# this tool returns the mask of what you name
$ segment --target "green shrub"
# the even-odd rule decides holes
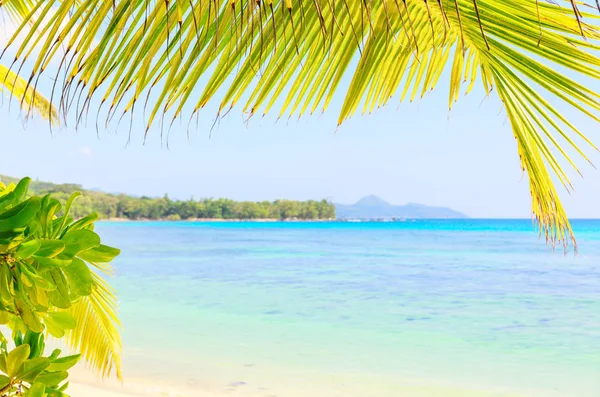
[[[68,370],[80,360],[80,354],[60,357],[61,351],[57,349],[48,355],[45,354],[45,337],[63,338],[71,347],[76,348],[93,367],[106,376],[114,369],[120,377],[120,339],[116,314],[116,300],[109,286],[94,270],[110,273],[110,262],[119,254],[119,250],[102,244],[99,237],[94,231],[94,222],[99,218],[95,213],[75,221],[69,214],[69,209],[80,193],[76,192],[71,195],[63,209],[61,203],[50,195],[28,197],[29,178],[25,178],[17,184],[4,185],[0,182],[0,323],[12,331],[10,337],[15,347],[11,350],[6,336],[0,331],[0,396],[56,397],[63,396],[67,385]]]

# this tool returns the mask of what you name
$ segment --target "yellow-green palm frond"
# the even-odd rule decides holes
[[[586,82],[600,79],[599,26],[596,10],[573,0],[278,0],[36,0],[31,15],[46,15],[45,19],[24,18],[22,31],[25,38],[16,51],[15,67],[28,66],[35,82],[54,59],[66,76],[50,99],[59,103],[62,113],[85,114],[97,96],[107,119],[147,108],[147,127],[167,116],[167,122],[185,114],[192,116],[210,101],[219,101],[219,114],[224,114],[237,104],[248,114],[268,113],[280,99],[280,115],[303,115],[328,109],[335,92],[346,92],[339,114],[339,123],[358,112],[367,113],[395,98],[418,99],[447,80],[443,72],[449,70],[449,106],[479,83],[487,93],[497,94],[505,105],[523,167],[528,174],[535,217],[549,242],[567,244],[575,240],[551,177],[553,173],[568,190],[572,186],[561,164],[577,165],[568,153],[576,153],[586,160],[584,149],[596,148],[559,110],[574,109],[596,121],[600,121],[600,96]]]
[[[73,315],[77,322],[76,328],[66,333],[65,337],[68,345],[83,356],[89,365],[103,376],[109,376],[114,370],[118,378],[122,380],[121,369],[121,357],[122,347],[119,330],[121,326],[117,314],[117,301],[114,291],[107,282],[92,272],[94,283],[92,294],[88,296],[84,296],[68,310]]]
[[[18,22],[22,21],[24,18],[28,17],[35,4],[36,0],[0,0],[0,7],[8,13],[8,15],[13,21]]]
[[[26,81],[15,73],[4,66],[0,64],[0,92],[15,98],[11,100],[20,101],[20,105],[24,113],[28,115],[35,113],[40,115],[45,119],[50,121],[52,125],[58,125],[58,113],[56,107],[40,93],[31,86],[28,86]]]

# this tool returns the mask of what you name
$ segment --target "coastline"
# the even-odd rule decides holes
[[[171,219],[139,219],[117,218],[103,218],[98,221],[101,222],[254,222],[258,223],[271,222],[334,222],[340,220],[332,219],[288,219],[266,218],[261,218],[245,219],[241,218],[237,219],[209,218],[194,218],[173,220]]]

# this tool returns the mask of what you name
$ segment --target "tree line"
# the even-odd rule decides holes
[[[237,219],[248,220],[255,219],[300,220],[323,220],[335,218],[335,205],[327,200],[316,201],[312,200],[305,201],[287,200],[263,201],[258,202],[246,201],[238,201],[221,198],[217,199],[205,198],[198,200],[173,200],[166,195],[159,198],[145,197],[135,197],[123,194],[113,194],[83,189],[79,184],[54,184],[46,182],[32,181],[30,190],[36,194],[43,194],[50,193],[61,202],[66,202],[71,193],[79,190],[84,195],[75,201],[71,209],[71,215],[77,218],[82,217],[92,212],[97,212],[103,219],[120,218],[134,220],[178,220],[201,219]],[[6,183],[15,182],[16,178],[0,176],[1,180]]]

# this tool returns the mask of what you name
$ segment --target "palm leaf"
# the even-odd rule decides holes
[[[479,83],[490,94],[498,95],[504,104],[517,144],[522,166],[529,177],[533,214],[548,241],[554,244],[576,243],[553,181],[554,177],[568,190],[572,189],[567,166],[579,173],[577,165],[595,145],[557,109],[575,111],[600,122],[600,94],[589,88],[589,82],[600,79],[599,32],[598,16],[590,13],[593,9],[573,0],[226,0],[32,0],[24,2],[4,0],[34,7],[20,27],[25,38],[14,50],[17,56],[13,68],[31,73],[33,86],[54,60],[66,74],[49,97],[65,115],[73,113],[79,123],[97,97],[106,122],[143,108],[147,121],[146,134],[154,123],[167,124],[184,115],[191,117],[212,101],[219,101],[219,117],[238,105],[249,115],[270,112],[277,102],[281,104],[279,116],[304,115],[328,109],[336,92],[346,93],[339,110],[339,124],[358,112],[367,113],[396,99],[417,99],[444,83],[448,89],[449,106]],[[449,83],[441,77],[449,70]]]
[[[31,86],[27,87],[27,82],[15,73],[4,66],[0,64],[0,92],[1,92],[20,101],[20,105],[24,113],[27,115],[34,113],[41,115],[44,119],[51,121],[51,125],[58,125],[58,113],[56,107],[51,104],[45,97]]]
[[[122,347],[119,330],[121,326],[117,316],[117,301],[114,291],[109,284],[96,274],[92,272],[94,283],[91,295],[83,297],[68,310],[73,315],[77,322],[77,328],[67,332],[65,336],[67,344],[73,349],[81,353],[91,367],[103,376],[109,376],[113,370],[121,380],[121,357]]]
[[[0,6],[7,12],[9,17],[15,22],[20,22],[31,14],[35,4],[35,0],[0,0]]]

